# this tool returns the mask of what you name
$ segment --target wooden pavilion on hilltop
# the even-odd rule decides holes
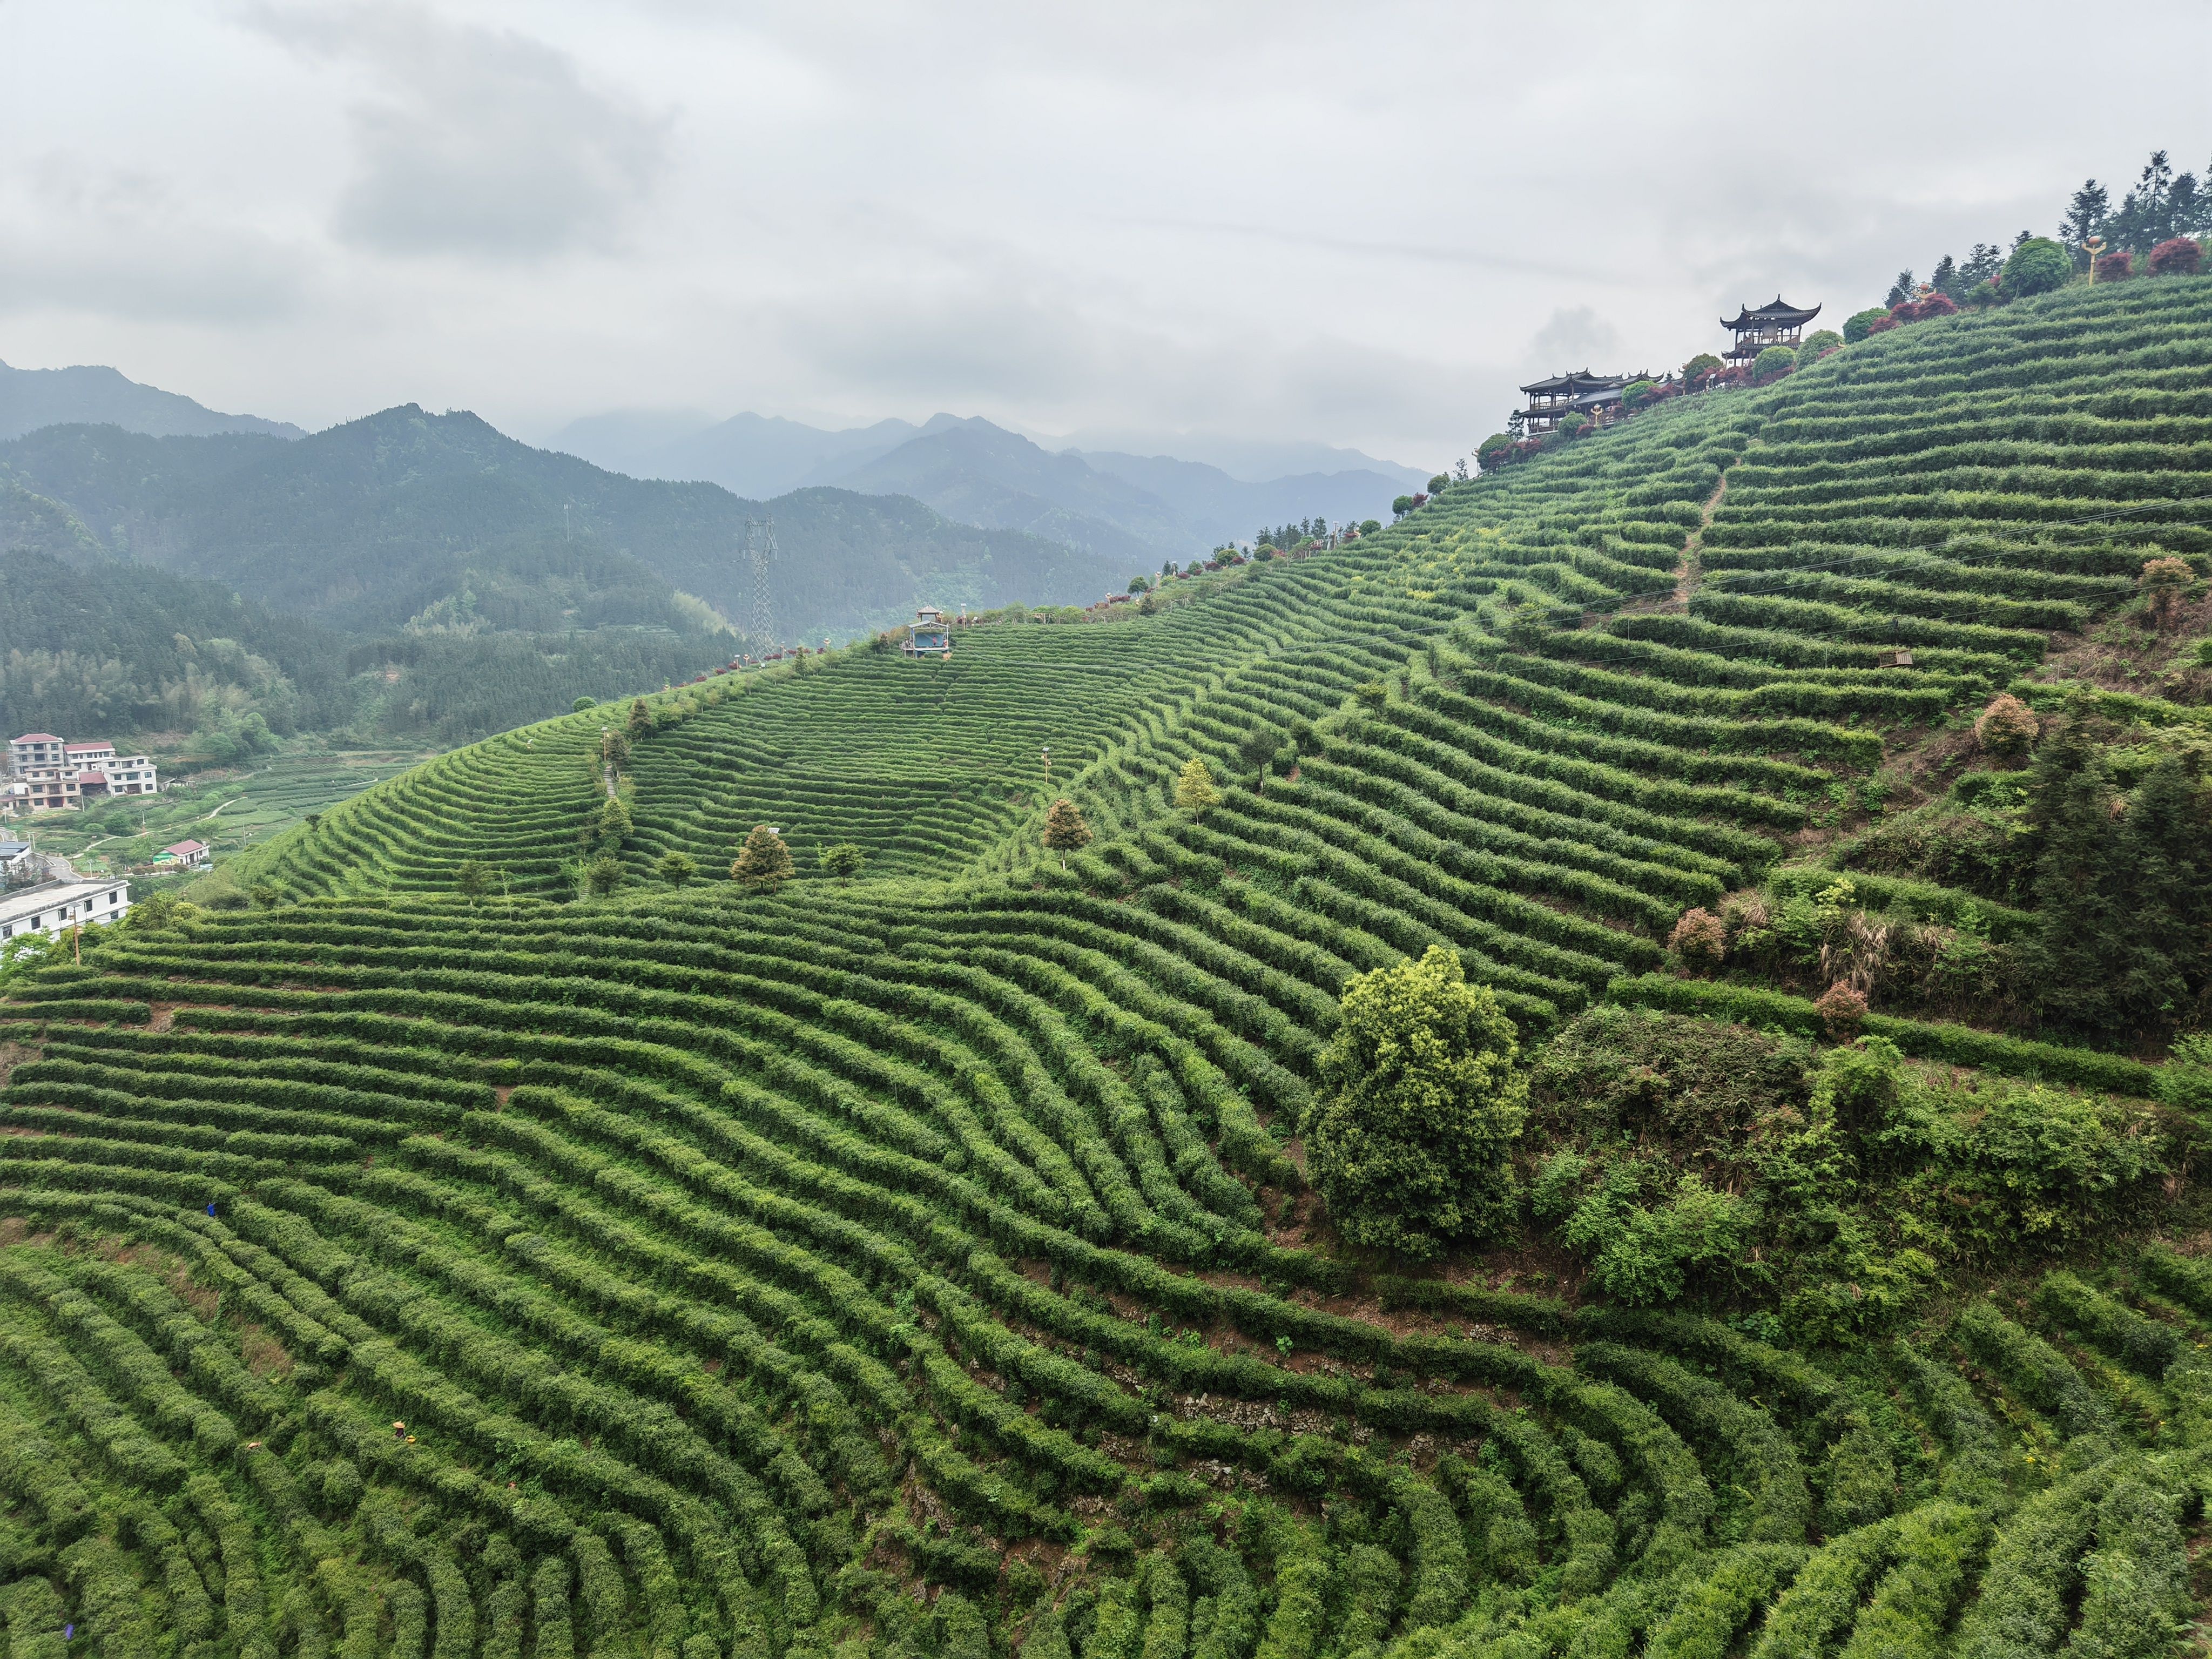
[[[1729,362],[1748,366],[1762,351],[1777,345],[1795,349],[1800,344],[1802,327],[1820,314],[1820,305],[1803,309],[1789,305],[1778,295],[1773,301],[1756,308],[1741,306],[1736,319],[1721,319],[1721,325],[1735,334],[1735,344],[1723,355]]]
[[[1624,388],[1639,380],[1650,378],[1644,374],[1601,374],[1586,368],[1521,386],[1528,399],[1522,430],[1530,437],[1552,431],[1571,413],[1581,413],[1595,423],[1602,424],[1618,416]]]

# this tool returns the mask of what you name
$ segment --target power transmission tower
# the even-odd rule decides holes
[[[749,628],[757,648],[765,651],[772,643],[773,626],[769,592],[769,566],[777,555],[773,519],[746,520],[746,547],[752,572],[752,591]]]

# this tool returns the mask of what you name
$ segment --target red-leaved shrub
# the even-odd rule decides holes
[[[2191,237],[2179,236],[2160,242],[2148,255],[2148,270],[2154,276],[2197,274],[2202,267],[2203,251],[2200,244]]]
[[[1870,336],[1892,331],[1901,325],[1899,319],[1893,314],[1871,321],[1867,327],[1867,333]]]
[[[2107,253],[2097,261],[2094,278],[2099,283],[2129,280],[2135,275],[2132,254],[2123,250]]]
[[[1855,1037],[1868,1012],[1868,998],[1844,980],[1836,981],[1814,1006],[1832,1042],[1844,1042]]]

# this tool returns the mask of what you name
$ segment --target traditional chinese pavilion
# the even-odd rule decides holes
[[[1624,387],[1647,375],[1598,374],[1586,368],[1521,386],[1528,399],[1523,430],[1531,436],[1553,430],[1569,413],[1580,413],[1601,424],[1618,415]]]
[[[1721,319],[1721,326],[1735,332],[1735,343],[1723,356],[1730,362],[1748,364],[1767,348],[1778,345],[1796,349],[1800,343],[1802,327],[1819,314],[1821,306],[1799,309],[1788,304],[1778,295],[1773,301],[1756,308],[1740,306],[1739,316],[1734,319]]]

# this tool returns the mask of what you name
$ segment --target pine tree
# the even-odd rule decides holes
[[[1045,847],[1062,854],[1061,862],[1064,870],[1066,853],[1080,850],[1092,840],[1092,832],[1073,801],[1065,797],[1056,799],[1048,811],[1043,837]]]
[[[652,712],[642,698],[634,699],[629,709],[627,720],[628,735],[634,741],[653,730],[654,720]]]
[[[731,878],[757,890],[772,889],[793,874],[795,866],[789,848],[774,828],[761,824],[752,829],[731,868]]]
[[[1211,772],[1203,758],[1194,756],[1182,768],[1176,790],[1176,805],[1196,815],[1218,804],[1219,798]]]

